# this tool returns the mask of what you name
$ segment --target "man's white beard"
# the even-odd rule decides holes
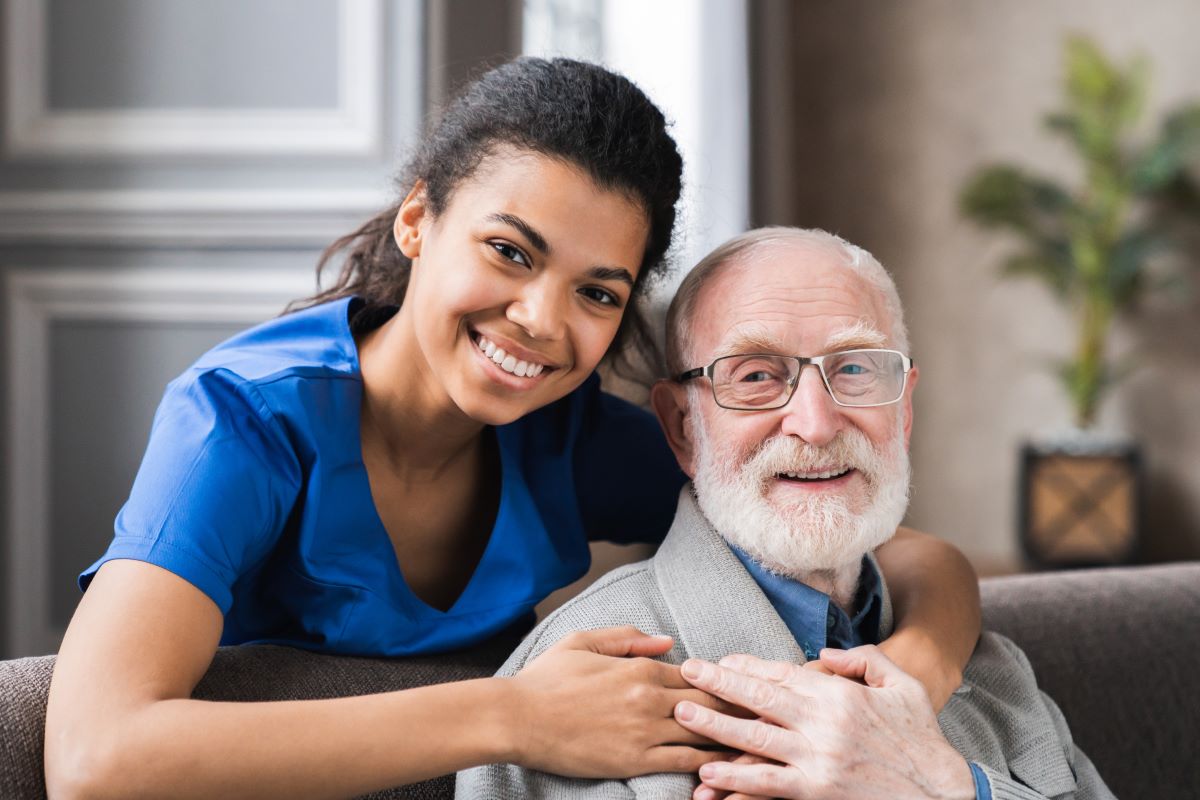
[[[694,486],[699,507],[718,532],[772,572],[797,579],[817,571],[840,571],[856,565],[863,555],[890,539],[902,520],[908,504],[910,465],[900,425],[894,438],[878,452],[859,429],[847,428],[825,447],[815,447],[793,436],[775,436],[765,442],[740,463],[719,461],[697,412],[691,414],[689,422],[696,448],[697,464]],[[796,491],[797,498],[784,504],[767,497],[767,492],[779,473],[807,473],[832,466],[856,468],[866,483],[865,495],[857,503],[846,492],[805,495]]]

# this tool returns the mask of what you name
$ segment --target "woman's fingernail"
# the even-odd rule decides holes
[[[691,721],[696,717],[697,709],[693,703],[686,701],[682,701],[676,705],[675,714],[676,718],[681,721]]]

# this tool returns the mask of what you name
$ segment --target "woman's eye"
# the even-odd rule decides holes
[[[602,289],[591,287],[587,287],[580,290],[580,293],[592,300],[601,304],[614,306],[615,307],[620,305],[619,299],[612,293]]]
[[[522,251],[516,247],[506,242],[500,241],[489,242],[490,246],[504,258],[526,267],[530,266],[530,262]]]

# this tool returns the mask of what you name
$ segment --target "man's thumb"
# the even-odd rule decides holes
[[[862,681],[868,686],[875,688],[885,687],[895,682],[896,678],[904,674],[881,650],[871,644],[847,650],[829,648],[823,649],[820,654],[821,663],[837,675]]]

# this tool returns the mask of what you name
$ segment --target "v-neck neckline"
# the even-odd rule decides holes
[[[408,606],[420,616],[433,618],[452,617],[462,612],[461,605],[475,592],[478,585],[485,580],[482,576],[486,571],[504,527],[502,523],[509,504],[506,500],[508,482],[504,479],[509,470],[500,428],[487,426],[481,435],[486,435],[490,429],[495,438],[500,484],[495,519],[488,534],[488,540],[477,563],[462,590],[449,607],[444,610],[431,605],[416,594],[406,580],[395,545],[376,504],[364,456],[361,430],[362,422],[362,396],[355,405],[352,426],[355,438],[356,476],[360,492],[369,500],[372,547],[391,554],[386,567],[390,584],[397,588]],[[361,387],[365,387],[357,340],[350,322],[350,313],[357,298],[349,298],[341,318],[343,332],[349,344],[349,356],[353,373]]]

